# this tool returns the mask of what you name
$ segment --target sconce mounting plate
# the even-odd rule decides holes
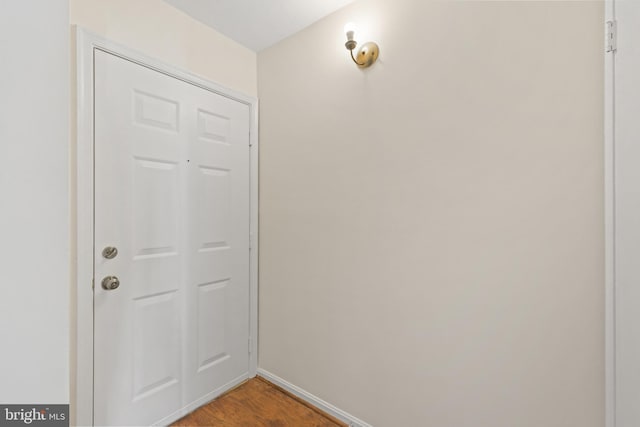
[[[355,58],[359,68],[366,68],[370,66],[375,63],[378,58],[379,54],[379,46],[374,42],[366,42],[359,47]]]

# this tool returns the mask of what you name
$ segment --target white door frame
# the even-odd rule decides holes
[[[255,376],[257,371],[258,297],[258,100],[159,61],[76,27],[77,93],[77,114],[76,174],[75,178],[76,206],[75,264],[72,268],[76,276],[75,327],[76,336],[75,365],[72,369],[75,380],[75,396],[73,400],[75,424],[86,426],[93,425],[93,338],[94,314],[93,310],[94,244],[94,143],[94,101],[93,97],[94,75],[94,51],[101,50],[247,105],[250,107],[250,249],[250,334],[249,377]]]
[[[614,52],[606,52],[604,58],[604,102],[604,190],[605,248],[605,400],[605,427],[616,427],[615,413],[616,409],[616,356],[615,337],[616,333],[615,322],[615,186],[615,147],[614,142],[615,130],[614,124],[615,91],[615,67]],[[604,8],[605,22],[605,40],[604,47],[606,51],[607,39],[606,22],[615,20],[615,7],[614,0],[605,0]]]

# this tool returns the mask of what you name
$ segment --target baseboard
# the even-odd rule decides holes
[[[347,424],[351,427],[374,427],[369,424],[334,406],[306,391],[267,371],[258,367],[257,375],[271,382],[297,397],[337,419]]]

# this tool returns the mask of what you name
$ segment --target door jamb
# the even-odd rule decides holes
[[[605,268],[605,427],[616,427],[616,325],[615,268],[615,125],[614,117],[615,101],[615,52],[604,53],[604,186]],[[604,11],[605,21],[604,26],[605,40],[603,48],[606,52],[607,38],[606,22],[615,20],[615,0],[604,0]]]
[[[76,84],[77,96],[76,124],[77,140],[75,149],[76,161],[75,177],[72,181],[76,196],[75,261],[74,270],[76,281],[75,309],[76,347],[73,355],[76,362],[72,369],[75,394],[72,398],[74,425],[93,425],[93,400],[94,388],[93,343],[94,321],[93,303],[94,251],[94,214],[93,210],[94,190],[93,180],[94,172],[93,124],[94,106],[93,92],[94,76],[94,50],[101,50],[247,105],[250,109],[250,245],[249,278],[250,282],[249,333],[250,338],[249,377],[257,374],[258,312],[258,147],[258,100],[147,56],[78,27],[74,26],[76,40],[77,80]]]

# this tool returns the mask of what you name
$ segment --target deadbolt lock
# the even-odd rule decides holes
[[[118,251],[116,247],[114,247],[108,246],[104,248],[102,252],[102,256],[107,259],[112,259],[116,257],[118,253]]]

